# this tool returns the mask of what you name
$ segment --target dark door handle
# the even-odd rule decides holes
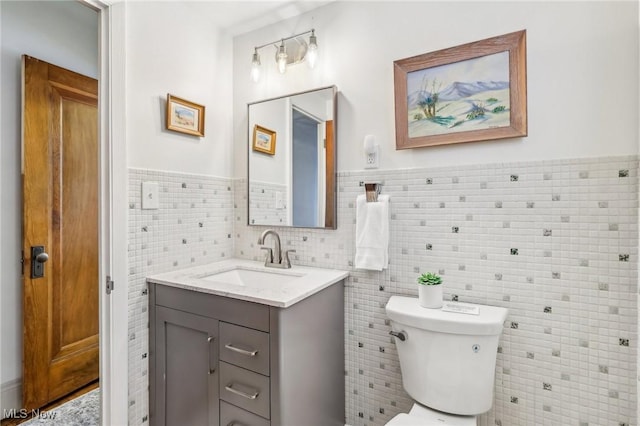
[[[44,263],[48,261],[49,257],[45,250],[44,246],[31,246],[31,279],[44,277]]]

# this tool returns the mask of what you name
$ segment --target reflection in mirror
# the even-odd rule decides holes
[[[249,161],[248,168],[248,221],[250,225],[286,226],[336,229],[335,151],[336,141],[335,133],[336,109],[336,87],[332,86],[253,103],[248,106]]]

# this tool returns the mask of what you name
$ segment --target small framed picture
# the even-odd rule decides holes
[[[205,107],[201,105],[179,98],[167,93],[166,128],[174,131],[196,136],[204,136]]]
[[[271,155],[275,155],[276,139],[276,132],[263,127],[256,124],[254,127],[252,149],[255,151],[262,152]]]

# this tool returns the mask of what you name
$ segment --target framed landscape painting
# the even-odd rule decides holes
[[[254,127],[252,149],[256,151],[271,155],[275,155],[276,139],[276,132],[274,131],[258,125],[255,125]]]
[[[204,129],[205,107],[201,105],[179,98],[167,93],[166,126],[167,129],[195,136],[204,136]]]
[[[526,34],[525,30],[400,60],[394,62],[395,113],[396,125],[396,149],[403,149],[437,145],[527,136],[526,69]]]

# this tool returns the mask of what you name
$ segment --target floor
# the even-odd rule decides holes
[[[100,424],[100,413],[99,382],[97,381],[88,385],[72,394],[49,405],[44,407],[38,411],[25,413],[24,418],[9,419],[5,419],[0,422],[0,426],[13,426],[18,425],[25,426],[46,425],[57,426],[61,425],[70,426],[96,426]]]

